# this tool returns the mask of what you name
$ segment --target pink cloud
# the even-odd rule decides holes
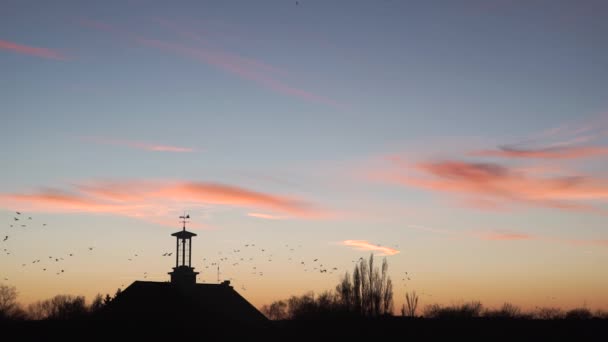
[[[370,243],[365,240],[346,240],[341,242],[342,245],[356,248],[356,249],[364,251],[380,252],[380,255],[389,255],[389,256],[398,254],[400,251],[389,247],[381,246]]]
[[[122,146],[138,149],[149,151],[158,152],[170,152],[183,153],[194,152],[196,149],[185,147],[180,147],[168,145],[154,144],[140,142],[121,139],[110,139],[95,137],[84,137],[81,139],[88,141],[94,142],[100,144]]]
[[[279,93],[304,99],[313,102],[320,103],[340,108],[345,106],[329,98],[301,89],[291,86],[275,78],[268,72],[272,67],[260,62],[207,46],[203,47],[197,47],[155,39],[152,39],[128,32],[107,24],[91,20],[80,20],[81,24],[85,26],[119,35],[140,45],[162,50],[198,61],[215,67],[244,79],[254,82]],[[191,38],[195,37],[193,33],[179,31],[178,33]],[[165,21],[164,26],[169,25]],[[201,38],[195,39],[200,42]]]
[[[68,60],[65,56],[58,52],[54,50],[46,48],[33,47],[19,44],[10,41],[0,40],[0,49],[5,49],[17,53],[35,56],[45,58],[59,60]]]
[[[259,60],[247,57],[244,57],[238,54],[229,52],[218,48],[214,48],[214,51],[224,59],[232,62],[250,66],[255,69],[266,72],[273,73],[280,75],[284,75],[288,74],[287,71]],[[174,22],[169,20],[156,18],[155,21],[159,23],[160,25],[185,38],[190,39],[204,45],[208,48],[210,48],[209,41],[193,31],[189,30]]]
[[[530,240],[536,238],[531,235],[523,233],[498,232],[485,232],[483,233],[474,233],[474,235],[483,240],[498,241],[509,241]]]
[[[428,232],[437,234],[450,236],[453,238],[471,238],[488,241],[514,241],[538,239],[538,237],[525,233],[511,231],[497,230],[480,230],[458,231],[443,229],[439,229],[416,225],[408,225],[407,228]]]
[[[608,239],[562,239],[557,241],[562,242],[569,244],[579,246],[597,246],[608,247]]]
[[[591,157],[604,155],[608,155],[608,147],[584,146],[573,147],[571,146],[534,149],[517,148],[513,147],[503,146],[495,150],[482,150],[470,152],[470,155],[477,156],[516,158],[563,159],[569,159]]]
[[[314,102],[321,103],[337,107],[342,107],[342,105],[328,98],[297,88],[291,86],[278,80],[273,77],[258,70],[254,70],[246,63],[242,63],[236,58],[227,58],[221,53],[208,48],[196,48],[179,44],[152,39],[137,38],[137,43],[143,45],[160,49],[191,58],[216,67],[245,79],[253,81],[279,93],[302,98]]]
[[[506,204],[520,204],[572,210],[579,210],[599,213],[600,211],[586,202],[593,201],[606,201],[608,197],[608,184],[606,180],[583,175],[542,177],[537,175],[533,175],[519,169],[514,169],[495,163],[481,163],[453,160],[440,160],[442,161],[415,163],[406,170],[402,164],[395,170],[374,173],[374,179],[396,184],[424,189],[436,192],[472,198],[475,205],[488,204],[494,209]]]
[[[248,209],[267,209],[297,218],[312,219],[326,217],[327,211],[301,199],[253,191],[239,187],[214,183],[178,181],[140,181],[124,182],[95,182],[76,186],[72,192],[45,189],[32,193],[0,193],[0,206],[11,209],[44,212],[67,213],[86,213],[107,214],[131,217],[154,222],[166,222],[183,208],[207,208],[217,206],[224,206]]]
[[[284,216],[280,216],[262,213],[250,212],[251,213],[247,213],[247,216],[263,219],[274,220],[282,220],[286,218]]]

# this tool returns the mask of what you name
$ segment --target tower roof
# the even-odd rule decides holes
[[[171,236],[175,236],[179,239],[187,239],[192,237],[197,236],[197,234],[187,231],[184,229],[181,231],[176,232],[172,234],[171,235]]]
[[[230,286],[228,282],[220,284],[197,284],[191,287],[183,287],[175,286],[170,283],[160,282],[136,281],[128,287],[114,300],[104,310],[104,318],[113,319],[146,320],[157,320],[161,319],[172,320],[215,322],[227,322],[251,324],[262,324],[267,321],[266,317]]]

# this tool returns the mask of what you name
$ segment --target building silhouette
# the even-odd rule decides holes
[[[135,281],[112,300],[99,315],[104,319],[137,320],[180,320],[192,322],[203,322],[207,324],[217,322],[241,323],[249,326],[260,325],[267,321],[266,317],[243,297],[226,281],[216,284],[196,284],[196,278],[198,274],[191,265],[192,239],[196,234],[186,230],[185,224],[190,215],[180,216],[183,223],[182,230],[170,235],[176,236],[176,263],[170,275],[170,282],[140,281]]]

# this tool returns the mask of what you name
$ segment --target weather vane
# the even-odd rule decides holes
[[[190,222],[186,220],[190,218],[189,214],[187,215],[184,211],[184,215],[178,217],[182,220],[179,221],[183,224],[183,230],[185,231],[187,221],[188,222]]]

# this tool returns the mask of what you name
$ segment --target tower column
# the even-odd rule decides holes
[[[186,240],[182,238],[182,265],[186,266],[185,265],[185,261],[186,249]]]
[[[176,262],[175,267],[178,267],[179,259],[179,239],[176,239]]]
[[[191,256],[192,246],[192,240],[191,238],[187,239],[189,240],[189,247],[188,251],[189,257],[189,261],[188,266],[191,267],[191,258],[192,254]]]

